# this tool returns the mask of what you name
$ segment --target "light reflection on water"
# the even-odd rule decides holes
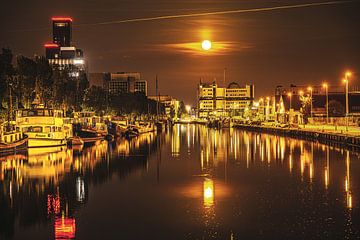
[[[93,146],[76,149],[59,148],[47,149],[32,149],[28,154],[2,157],[0,162],[1,208],[0,236],[20,239],[24,237],[70,239],[76,237],[81,239],[122,237],[126,239],[152,238],[191,239],[214,239],[269,238],[273,237],[297,239],[312,238],[359,238],[360,219],[359,215],[358,186],[360,175],[360,165],[357,154],[345,150],[316,143],[270,135],[242,131],[231,129],[215,130],[193,125],[175,125],[169,132],[158,134],[145,134],[131,141],[119,139],[112,143],[98,142]],[[101,235],[94,233],[101,216]],[[120,234],[115,226],[123,226]],[[44,223],[39,231],[39,223]]]

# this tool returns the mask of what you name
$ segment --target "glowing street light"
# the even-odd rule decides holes
[[[270,111],[270,97],[268,96],[267,95],[266,100],[267,102],[265,112],[265,119],[268,120]]]
[[[289,112],[291,110],[292,106],[292,93],[291,92],[287,92],[289,93],[287,94],[290,99],[290,103]]]
[[[308,87],[307,89],[310,93],[310,102],[311,100],[310,104],[311,102],[310,109],[310,115],[312,119],[313,115],[313,88],[312,87]]]
[[[191,106],[190,105],[186,105],[185,108],[188,114],[190,112],[191,108]]]
[[[328,125],[329,121],[329,106],[328,91],[328,85],[327,83],[323,83],[323,88],[325,89],[326,97],[326,122]]]

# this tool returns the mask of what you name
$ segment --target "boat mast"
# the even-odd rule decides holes
[[[157,104],[156,107],[157,121],[159,120],[159,105],[160,97],[158,89],[158,77],[156,74],[156,90],[157,102],[156,100]]]
[[[9,131],[10,131],[11,125],[11,123],[10,123],[12,119],[12,110],[13,112],[12,107],[13,109],[12,102],[12,90],[11,86],[12,86],[9,82],[9,101],[8,116],[8,126],[7,126]]]

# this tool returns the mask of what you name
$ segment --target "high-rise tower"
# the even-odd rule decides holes
[[[69,47],[71,46],[72,36],[72,18],[68,17],[54,17],[52,18],[53,26],[53,43],[57,44],[61,47]]]

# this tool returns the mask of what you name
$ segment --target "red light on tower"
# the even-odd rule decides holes
[[[44,47],[47,48],[57,48],[60,46],[58,44],[52,43],[48,43],[44,44]]]
[[[52,21],[71,21],[72,23],[73,19],[69,17],[68,17],[52,17]]]

